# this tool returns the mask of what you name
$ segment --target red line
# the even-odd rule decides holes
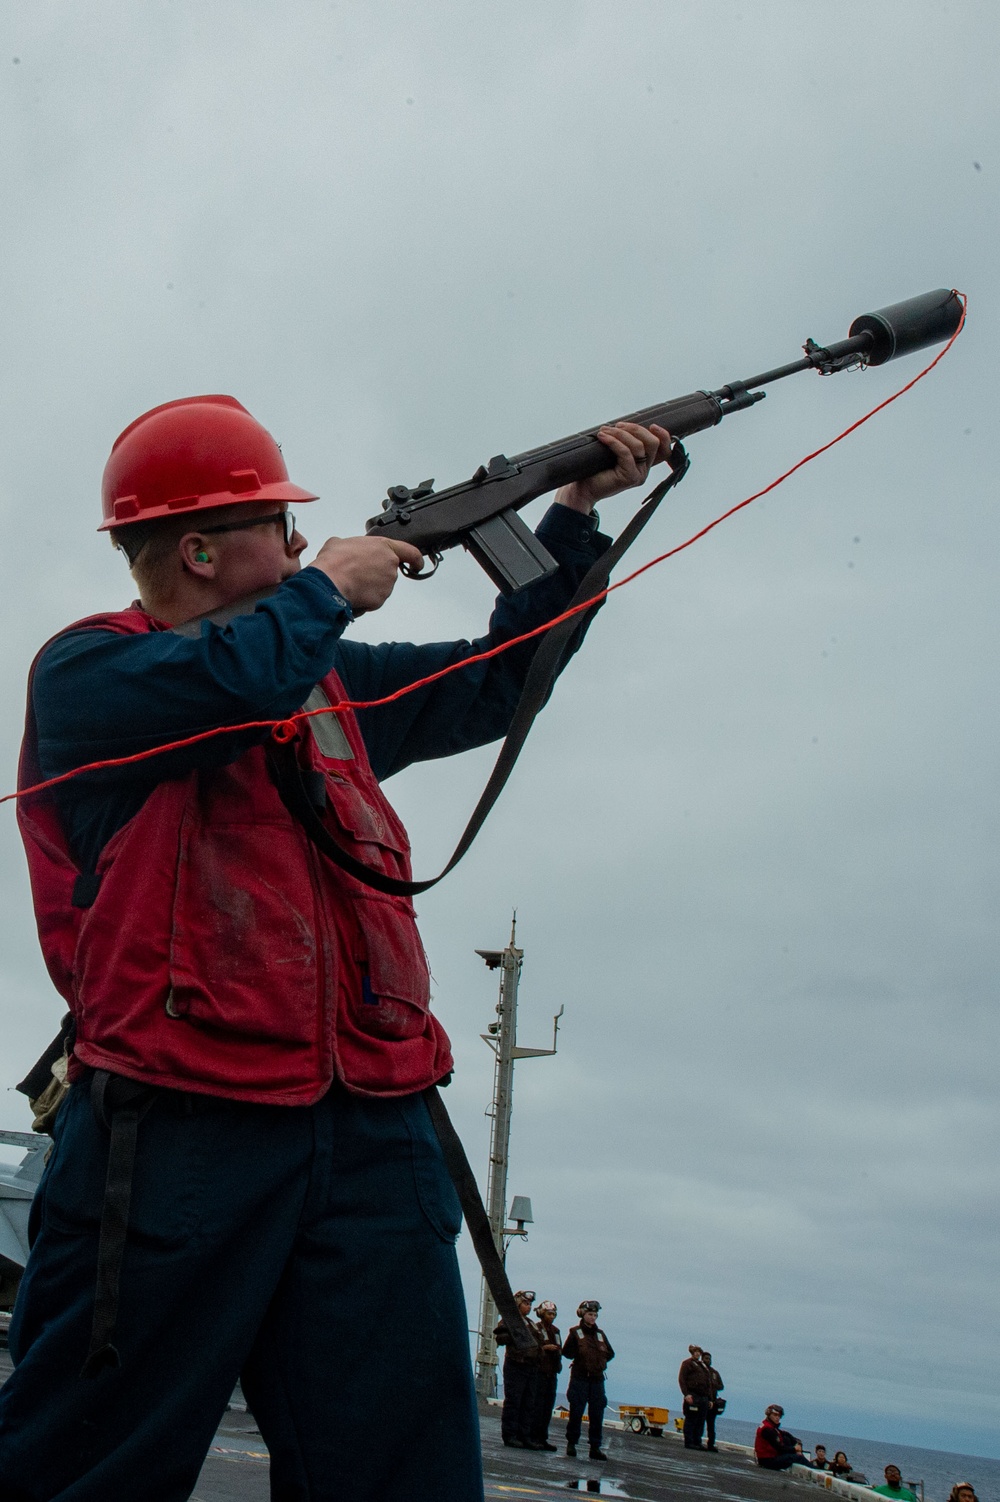
[[[541,636],[564,621],[584,612],[650,570],[691,546],[732,516],[775,489],[806,465],[825,453],[905,394],[932,371],[949,352],[964,327],[968,303],[965,293],[956,292],[963,305],[958,325],[946,344],[929,364],[908,382],[830,440],[802,458],[763,488],[728,509],[684,541],[647,562],[587,600],[528,632],[483,652],[449,665],[382,698],[371,701],[344,701],[310,711],[301,711],[283,720],[261,720],[217,727],[129,756],[92,762],[55,777],[0,798],[0,804],[54,787],[85,773],[136,763],[222,735],[269,728],[277,739],[289,739],[294,735],[296,723],[317,715],[378,707],[386,705],[471,665],[492,659],[520,644]]]

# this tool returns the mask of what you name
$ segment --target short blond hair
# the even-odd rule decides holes
[[[181,538],[187,534],[199,531],[199,524],[207,526],[216,524],[232,507],[221,506],[177,516],[137,522],[108,530],[112,545],[125,555],[131,572],[143,597],[156,597],[171,585],[170,566]]]

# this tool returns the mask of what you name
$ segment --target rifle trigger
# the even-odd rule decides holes
[[[400,571],[408,578],[419,582],[433,577],[442,561],[442,554],[435,552],[431,552],[426,555],[425,561],[429,560],[434,564],[430,569],[424,568],[417,570],[410,565],[404,562],[400,564]]]

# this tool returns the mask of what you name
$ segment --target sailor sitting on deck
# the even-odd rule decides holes
[[[755,1436],[754,1449],[758,1465],[764,1468],[782,1470],[796,1463],[803,1463],[802,1444],[795,1436],[780,1427],[785,1410],[779,1405],[769,1405],[762,1423],[758,1428]]]

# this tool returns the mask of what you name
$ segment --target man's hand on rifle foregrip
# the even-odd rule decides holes
[[[410,543],[367,535],[345,539],[329,538],[310,565],[326,573],[356,614],[376,610],[387,600],[397,580],[401,565],[405,563],[416,570],[420,569],[424,560],[421,551]]]
[[[616,467],[603,470],[588,478],[564,486],[557,490],[554,499],[559,503],[588,515],[598,502],[625,489],[644,484],[650,470],[655,464],[666,461],[671,445],[671,436],[665,428],[654,424],[647,428],[633,422],[622,421],[601,428],[596,435],[617,459]]]

